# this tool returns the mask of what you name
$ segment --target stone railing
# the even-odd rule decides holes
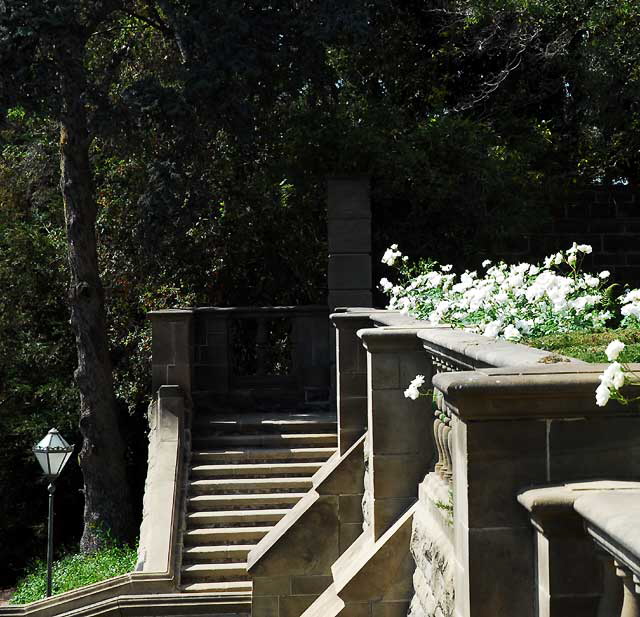
[[[219,399],[235,391],[272,391],[274,400],[293,396],[303,400],[328,400],[329,380],[329,339],[328,308],[320,306],[300,306],[296,307],[210,307],[150,312],[153,332],[153,391],[162,383],[175,383],[182,386],[189,399],[191,391],[204,391],[216,394]]]
[[[508,342],[496,341],[444,327],[431,327],[393,312],[356,309],[332,315],[336,332],[337,396],[340,454],[342,459],[356,442],[363,444],[364,470],[362,481],[363,533],[348,546],[340,544],[340,555],[330,568],[324,567],[318,586],[291,611],[291,579],[267,613],[254,603],[253,617],[288,615],[319,617],[358,614],[476,617],[556,615],[596,615],[580,608],[600,601],[601,590],[597,584],[584,593],[576,581],[561,588],[547,583],[559,570],[542,553],[550,538],[534,534],[526,512],[518,503],[518,495],[533,485],[579,483],[603,476],[626,482],[639,476],[640,415],[613,403],[603,409],[596,407],[594,393],[602,367]],[[269,549],[255,553],[256,568],[285,573],[288,558],[301,548],[269,535],[260,543]],[[305,525],[309,556],[329,542],[326,535],[313,532],[312,516],[283,519],[280,536],[294,538],[296,525]],[[425,390],[433,393],[411,402],[402,393],[416,374],[426,375]],[[341,464],[335,460],[325,471],[325,483]],[[567,546],[584,547],[584,542],[571,544],[570,534],[563,536]],[[279,556],[269,569],[269,553]],[[544,531],[553,536],[551,524]]]
[[[604,571],[602,596],[598,616],[625,617],[640,617],[640,483],[636,483],[636,490],[616,490],[583,496],[576,500],[574,507],[585,523],[586,530],[593,540],[597,548]]]

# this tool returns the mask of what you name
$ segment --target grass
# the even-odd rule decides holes
[[[623,342],[626,346],[618,360],[627,363],[640,362],[640,328],[620,328],[618,329],[604,330],[600,332],[574,332],[550,335],[534,339],[527,339],[520,342],[533,347],[546,350],[557,354],[569,356],[591,363],[608,363],[605,354],[605,349],[610,342],[617,339]]]
[[[135,548],[119,546],[109,546],[90,555],[76,554],[70,554],[53,563],[52,590],[52,595],[56,595],[76,588],[94,583],[132,571],[136,563],[137,553]],[[44,598],[46,591],[46,561],[37,561],[29,573],[18,582],[16,590],[10,600],[10,604],[25,604]]]

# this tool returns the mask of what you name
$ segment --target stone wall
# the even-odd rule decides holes
[[[595,188],[582,191],[565,203],[559,203],[553,207],[550,220],[544,228],[512,240],[500,256],[512,261],[539,258],[568,247],[574,242],[591,244],[594,252],[585,258],[584,266],[588,269],[610,271],[614,280],[640,286],[640,195],[633,189],[621,186],[614,188]]]

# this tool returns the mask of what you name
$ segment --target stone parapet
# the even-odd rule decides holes
[[[611,582],[612,558],[602,551],[596,551],[584,527],[583,520],[574,507],[597,496],[607,504],[613,503],[620,494],[631,495],[636,503],[640,502],[640,483],[627,481],[608,481],[596,480],[592,481],[550,485],[526,490],[518,495],[518,501],[528,511],[534,530],[534,545],[537,574],[537,600],[539,613],[553,617],[568,615],[579,617],[589,617],[595,615],[620,615],[623,595],[622,585],[617,583],[614,572]],[[625,516],[629,509],[621,509],[614,515]]]
[[[493,617],[498,614],[534,617],[538,592],[535,564],[535,554],[530,525],[515,497],[528,486],[552,482],[564,483],[603,477],[634,480],[640,472],[640,417],[615,403],[603,410],[595,405],[594,392],[604,366],[555,364],[550,366],[531,366],[439,374],[432,381],[451,417],[451,447],[456,571],[454,581],[456,615],[474,617]]]
[[[176,568],[175,559],[180,552],[178,543],[184,495],[182,489],[184,484],[183,467],[185,456],[185,400],[180,386],[162,385],[158,390],[156,399],[150,404],[149,417],[149,448],[147,474],[143,503],[143,518],[140,530],[140,538],[136,570],[143,572],[166,573],[172,576]]]
[[[361,506],[363,491],[364,463],[363,451],[364,436],[342,455],[337,453],[314,475],[312,488],[249,553],[248,570],[253,582],[252,617],[297,617],[320,596],[331,583],[331,566],[352,544],[362,532],[362,515]]]

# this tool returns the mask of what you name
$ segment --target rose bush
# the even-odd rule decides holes
[[[388,307],[427,321],[432,325],[444,323],[489,337],[517,341],[523,338],[533,339],[555,333],[600,331],[615,317],[623,327],[640,325],[640,289],[628,290],[615,302],[611,297],[610,273],[606,270],[594,275],[582,271],[583,257],[593,251],[591,245],[574,243],[569,249],[555,253],[537,264],[523,263],[511,265],[501,261],[494,265],[488,259],[482,263],[483,273],[467,270],[459,275],[451,271],[453,266],[430,260],[412,264],[395,243],[384,254],[382,262],[398,271],[398,281],[395,285],[385,277],[380,280],[380,287],[389,297]],[[618,390],[633,379],[629,366],[616,361],[625,344],[614,341],[607,347],[606,354],[611,364],[600,378],[601,383],[596,392],[596,403],[602,407],[612,398],[628,403]],[[405,392],[405,396],[415,400],[424,381],[423,376],[416,376]]]

